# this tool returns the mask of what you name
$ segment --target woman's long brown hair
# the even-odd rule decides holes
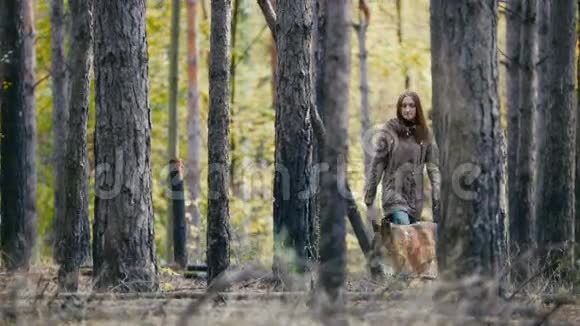
[[[397,118],[402,121],[406,120],[402,117],[402,105],[404,98],[408,96],[412,98],[415,104],[416,108],[416,115],[415,119],[416,127],[415,138],[417,143],[421,144],[422,142],[427,143],[430,141],[430,135],[428,127],[425,118],[421,102],[419,97],[416,92],[407,90],[400,95],[398,99],[396,107],[397,109]]]

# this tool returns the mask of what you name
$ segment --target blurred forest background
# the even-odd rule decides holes
[[[272,37],[256,0],[238,0],[235,34],[236,43],[232,48],[235,90],[231,113],[231,133],[236,146],[232,148],[231,157],[237,161],[233,177],[238,192],[230,198],[231,236],[231,259],[234,266],[256,260],[270,266],[273,248],[272,221],[272,190],[274,171],[274,125],[275,115],[272,98]],[[367,34],[371,125],[377,125],[394,116],[397,96],[408,86],[420,94],[425,112],[431,117],[431,83],[429,9],[429,0],[368,0],[371,18]],[[147,35],[149,58],[150,103],[152,118],[152,144],[151,153],[156,245],[159,262],[163,265],[167,257],[167,224],[168,202],[167,195],[168,153],[169,52],[171,21],[171,0],[148,0],[147,5]],[[51,30],[49,1],[36,1],[35,15],[36,31],[36,73],[39,81],[36,89],[38,146],[37,152],[38,186],[37,190],[38,236],[38,257],[44,262],[50,262],[52,254],[49,241],[53,215],[54,195],[53,158],[54,146],[52,134],[53,126],[51,80]],[[201,197],[198,203],[201,215],[199,227],[192,224],[188,214],[188,254],[190,263],[202,263],[205,258],[207,199],[207,129],[208,97],[209,3],[199,2],[199,63],[201,126]],[[361,122],[358,44],[356,32],[353,27],[352,48],[352,65],[349,113],[349,151],[348,178],[356,201],[363,209],[362,194],[364,183],[363,149],[361,145]],[[185,159],[187,151],[187,25],[185,8],[182,4],[180,16],[178,95],[178,131],[180,156]],[[94,146],[95,102],[90,100],[88,151],[90,163],[90,219],[94,216]],[[349,226],[347,238],[349,272],[364,271],[364,257]],[[502,123],[505,127],[505,69],[502,64],[500,72],[500,87]],[[500,8],[499,43],[500,55],[505,43],[505,16]],[[354,5],[353,25],[357,23],[361,14]],[[430,219],[431,210],[428,202],[423,218]],[[425,190],[427,199],[431,191]]]

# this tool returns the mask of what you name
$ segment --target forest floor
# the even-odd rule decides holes
[[[205,292],[205,280],[186,279],[180,274],[167,269],[161,269],[161,291],[153,293],[139,294],[98,293],[91,290],[91,276],[82,275],[79,293],[74,295],[57,293],[56,268],[32,269],[27,275],[12,275],[0,272],[0,325],[208,325],[321,325],[324,317],[319,305],[313,305],[312,295],[307,292],[278,292],[265,280],[267,276],[237,283],[226,292],[210,295]],[[525,291],[509,299],[499,298],[491,293],[491,287],[474,279],[466,280],[453,284],[445,284],[435,281],[388,279],[378,284],[363,276],[351,276],[347,282],[347,290],[339,316],[351,325],[580,325],[580,299],[569,294],[557,296],[544,296]]]

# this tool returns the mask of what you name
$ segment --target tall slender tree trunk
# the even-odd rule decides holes
[[[320,257],[320,187],[321,167],[324,143],[324,136],[320,137],[312,124],[309,132],[312,140],[311,144],[309,161],[310,165],[309,169],[310,177],[309,183],[310,192],[308,200],[309,204],[308,217],[306,225],[307,232],[306,249],[307,258],[314,262],[318,262]],[[311,98],[311,117],[321,119],[322,101],[324,94],[323,88],[324,82],[322,76],[324,76],[324,43],[326,32],[326,12],[327,0],[316,0],[312,2],[312,31],[310,45],[310,62]]]
[[[523,0],[509,0],[507,3],[506,18],[506,26],[507,36],[506,45],[507,67],[506,71],[507,107],[508,160],[508,212],[511,225],[518,219],[515,215],[516,210],[514,206],[517,200],[518,180],[516,176],[519,133],[519,110],[520,106],[519,102],[520,98],[520,58],[522,23],[523,12],[522,7]],[[510,228],[510,232],[514,231],[514,224]]]
[[[324,93],[333,95],[324,97],[322,101],[326,115],[324,121],[327,128],[327,136],[322,153],[322,162],[329,164],[329,170],[322,173],[321,182],[322,189],[320,197],[321,225],[320,255],[321,259],[320,280],[322,286],[333,301],[337,300],[345,282],[346,274],[346,229],[347,201],[346,197],[351,195],[346,189],[347,180],[346,169],[346,160],[348,152],[348,112],[349,96],[351,37],[351,8],[349,0],[340,0],[327,7],[327,16],[325,47],[325,66]]]
[[[188,211],[191,216],[191,222],[195,229],[194,242],[196,260],[202,259],[202,249],[200,229],[200,214],[198,205],[201,195],[201,121],[199,101],[199,71],[198,66],[199,62],[198,31],[199,26],[198,19],[198,4],[197,0],[187,0],[187,32],[188,54],[188,153],[186,181],[190,197]]]
[[[231,0],[211,0],[210,64],[209,68],[210,96],[208,123],[208,210],[207,249],[208,285],[230,266],[229,196],[228,190],[229,182],[229,136],[230,70],[231,8]]]
[[[67,140],[68,102],[67,90],[68,84],[68,71],[66,61],[65,49],[66,41],[66,28],[65,19],[64,0],[51,0],[50,4],[51,48],[51,63],[53,110],[53,141],[54,193],[53,229],[58,228],[62,223],[64,211],[65,192],[64,188],[65,146]]]
[[[325,55],[327,27],[326,29],[327,13],[326,9],[327,5],[327,0],[317,0],[314,4],[314,22],[312,48],[313,73],[315,102],[311,112],[313,138],[313,144],[312,161],[318,164],[318,169],[313,169],[313,173],[320,173],[327,167],[325,162],[323,161],[324,149],[327,137],[325,129],[326,120],[333,115],[334,110],[326,110],[324,106],[326,93],[326,89],[324,76],[326,75],[326,59]],[[347,201],[347,214],[352,227],[361,249],[366,256],[369,252],[371,247],[371,241],[368,234],[347,180],[345,178],[345,184],[341,184],[341,190],[344,190],[344,195]],[[308,224],[310,238],[308,239],[313,256],[318,258],[318,244],[321,232],[319,227],[320,213],[320,195],[315,191],[310,196],[310,218]],[[311,185],[312,190],[317,189],[316,185]],[[312,176],[311,182],[317,179]]]
[[[371,125],[369,95],[368,70],[368,53],[366,45],[366,37],[368,28],[370,21],[370,13],[366,1],[359,1],[359,8],[362,14],[360,22],[356,29],[358,39],[359,53],[359,66],[361,101],[361,143],[363,147],[364,157],[364,171],[365,177],[368,173],[372,153],[369,153],[364,143],[367,140],[368,134],[371,130]],[[379,213],[377,207],[373,205],[368,207],[367,218],[369,225],[378,218]]]
[[[230,126],[231,124],[230,133],[230,152],[231,156],[230,169],[230,186],[235,197],[240,197],[240,184],[236,182],[238,175],[237,175],[239,167],[238,152],[238,142],[236,132],[236,126],[235,85],[235,77],[237,49],[237,28],[239,13],[240,0],[233,0],[233,11],[231,23],[231,46],[230,75]]]
[[[576,130],[576,160],[575,183],[575,243],[576,241],[575,254],[578,259],[580,256],[580,130],[580,68],[580,54],[577,58],[577,81],[576,88],[577,104],[576,119],[577,125]],[[580,34],[580,26],[578,26],[577,33],[577,51],[580,51],[580,38],[578,37]],[[578,6],[578,13],[580,18],[580,6]]]
[[[277,60],[276,42],[275,33],[275,26],[274,29],[270,28],[271,34],[272,35],[270,47],[271,81],[272,109],[275,110],[276,106],[276,84],[277,76],[276,78]],[[256,156],[256,164],[261,167],[265,168],[267,160],[265,158],[265,147],[266,139],[260,139],[258,152]],[[271,5],[275,13],[276,7],[276,0],[269,0]]]
[[[309,183],[309,171],[311,164],[311,147],[312,137],[310,119],[312,104],[311,56],[310,47],[313,20],[311,0],[298,0],[294,1],[282,1],[277,4],[277,47],[278,59],[276,124],[274,198],[274,271],[278,276],[289,269],[289,265],[294,265],[299,272],[304,271],[307,252],[308,225],[311,215]],[[288,260],[288,255],[294,256]]]
[[[178,85],[178,70],[179,38],[181,4],[181,0],[172,0],[172,5],[171,9],[172,13],[171,24],[171,36],[169,51],[169,105],[168,144],[168,161],[177,160],[179,155],[178,142],[178,111],[177,107]],[[173,179],[168,175],[168,185],[167,190],[171,195],[168,201],[166,237],[167,240],[166,245],[166,258],[169,263],[174,262],[173,251],[174,245],[173,228],[174,220],[172,204],[173,202],[173,194],[171,190],[173,186]]]
[[[405,79],[404,84],[405,89],[410,89],[410,81],[409,70],[405,62],[404,50],[403,35],[403,25],[402,4],[402,0],[396,0],[397,24],[397,38],[399,46],[399,58],[401,62],[401,65]]]
[[[366,37],[369,21],[369,17],[362,17],[360,23],[355,31],[357,31],[359,50],[359,63],[360,85],[359,87],[361,95],[361,140],[366,139],[366,133],[370,130],[371,126],[369,96],[368,71],[368,52],[366,46]],[[371,158],[371,154],[364,151],[364,170],[366,175],[368,171]]]
[[[208,15],[207,0],[200,0],[201,2],[203,17],[206,21],[208,17]]]
[[[364,169],[365,179],[369,171],[372,153],[368,152],[365,142],[368,141],[369,132],[371,132],[368,75],[368,53],[366,45],[366,38],[368,27],[370,23],[370,10],[365,0],[359,0],[359,9],[360,23],[355,28],[357,33],[359,49],[359,66],[361,101],[361,143],[364,154]],[[378,264],[380,258],[380,252],[373,252],[373,255],[369,256],[370,264],[370,270],[371,274],[374,278],[378,278],[383,274],[382,265]],[[379,217],[379,209],[373,204],[367,208],[367,225],[372,225]],[[350,204],[349,217],[350,217],[357,205]],[[380,241],[376,233],[371,241]],[[361,246],[364,252],[370,251],[370,247],[366,249]],[[366,233],[370,233],[367,228],[362,227]],[[373,246],[369,241],[369,246]]]
[[[0,90],[0,132],[2,136],[0,154],[1,159],[0,166],[1,201],[0,212],[1,217],[0,232],[0,250],[3,264],[10,270],[28,269],[32,261],[36,240],[36,168],[35,163],[36,133],[34,87],[35,83],[35,52],[34,47],[35,35],[33,10],[35,3],[31,0],[1,0],[0,5],[0,58],[0,82],[3,86]]]
[[[535,184],[534,171],[536,171],[535,162],[535,145],[534,120],[536,104],[535,65],[537,60],[535,39],[536,33],[536,8],[537,4],[535,0],[522,0],[522,7],[521,32],[519,62],[519,89],[518,135],[515,178],[517,182],[513,190],[514,198],[512,217],[510,221],[510,236],[512,247],[524,255],[520,257],[530,257],[531,252],[535,247],[536,223],[534,206],[535,202]],[[521,271],[526,278],[527,268],[533,259],[522,259]]]
[[[326,32],[326,13],[327,0],[315,0],[311,2],[312,18],[312,31],[310,41],[310,65],[309,69],[310,77],[310,110],[311,124],[309,130],[311,141],[309,162],[310,166],[308,170],[310,179],[308,182],[309,191],[307,229],[307,250],[306,255],[311,264],[320,264],[320,250],[321,222],[320,218],[321,208],[320,202],[321,190],[321,173],[324,168],[322,160],[325,140],[324,129],[322,118],[320,114],[324,93],[322,89],[324,80],[322,79],[324,68],[324,43]],[[319,121],[321,131],[317,130],[315,121]]]
[[[70,114],[68,122],[68,134],[65,149],[66,157],[64,173],[64,210],[56,231],[55,255],[57,263],[60,265],[58,274],[59,288],[65,291],[74,291],[78,290],[79,270],[80,266],[88,255],[90,234],[88,204],[89,197],[88,184],[89,178],[87,148],[87,128],[89,109],[90,83],[91,49],[93,38],[93,23],[92,18],[93,0],[68,0],[72,19],[72,34],[70,38],[70,81],[69,102]]]
[[[324,79],[325,71],[324,67],[325,51],[325,44],[327,13],[326,9],[328,0],[315,0],[314,21],[314,25],[312,39],[313,61],[314,97],[314,101],[321,118],[325,116],[323,104],[324,92]]]
[[[231,50],[230,73],[230,91],[231,95],[230,97],[231,105],[235,104],[235,83],[235,76],[237,61],[237,54],[236,50],[237,46],[237,29],[239,20],[240,10],[240,0],[233,0],[233,9],[231,25]]]
[[[174,159],[170,161],[170,169],[169,178],[171,181],[171,204],[173,219],[172,233],[174,242],[172,257],[176,267],[183,270],[187,267],[187,228],[185,216],[185,198],[183,176],[183,165],[181,161],[182,160]]]
[[[497,33],[497,1],[479,2],[452,2],[441,0],[433,0],[431,5],[432,44],[437,44],[432,50],[432,63],[433,86],[434,111],[437,122],[436,136],[441,149],[442,183],[442,215],[438,230],[437,253],[439,265],[444,275],[451,278],[479,273],[489,277],[495,276],[502,260],[503,231],[500,219],[502,212],[500,205],[502,164],[501,159],[501,140],[497,83],[498,77],[496,37]]]
[[[277,60],[276,41],[274,37],[272,39],[270,54],[271,52],[271,67],[272,77],[271,81],[272,87],[272,106],[275,110],[276,106],[276,82],[277,78],[276,76]],[[271,5],[273,6],[274,10],[276,10],[277,0],[270,0]]]
[[[155,253],[154,218],[152,206],[150,154],[151,119],[149,103],[148,68],[145,15],[146,2],[142,0],[127,0],[122,2],[100,1],[95,2],[95,40],[94,45],[96,94],[95,158],[96,162],[95,219],[93,230],[93,256],[96,287],[100,289],[112,288],[122,291],[151,291],[158,287],[158,271]]]
[[[577,2],[573,0],[547,1],[540,11],[539,61],[541,66],[538,74],[539,92],[538,104],[541,109],[539,121],[543,121],[540,130],[540,146],[542,153],[538,171],[539,171],[537,210],[538,222],[538,244],[541,249],[540,261],[549,265],[547,276],[555,272],[557,277],[566,277],[573,265],[574,218],[575,219],[574,205],[576,118],[575,70],[576,20]]]
[[[269,25],[272,37],[270,47],[270,55],[271,75],[270,82],[271,80],[272,109],[275,110],[276,106],[276,84],[277,54],[276,48],[275,25],[272,29]],[[255,161],[257,165],[263,168],[265,167],[267,161],[265,158],[265,144],[267,139],[262,138],[259,142],[258,151],[255,157]],[[269,0],[275,14],[276,6],[276,0]],[[262,196],[263,198],[263,191]]]

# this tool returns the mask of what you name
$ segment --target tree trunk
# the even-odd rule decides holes
[[[311,165],[311,134],[310,115],[312,106],[311,97],[312,84],[310,71],[311,67],[310,45],[312,28],[312,2],[308,0],[281,1],[277,5],[277,46],[278,60],[276,124],[275,159],[274,202],[274,273],[278,275],[288,270],[289,264],[294,265],[293,270],[304,271],[306,266],[308,229],[310,214],[309,169]],[[294,257],[288,259],[289,254]]]
[[[314,102],[321,118],[325,117],[323,104],[324,92],[324,78],[325,72],[324,68],[326,24],[327,19],[326,14],[327,0],[316,0],[315,3],[314,22],[312,40],[314,67],[313,66],[314,84]]]
[[[359,57],[361,104],[361,144],[363,144],[364,162],[364,173],[366,177],[369,171],[369,167],[372,157],[371,158],[372,153],[369,153],[364,144],[371,129],[370,116],[369,91],[368,76],[368,52],[366,46],[366,35],[370,21],[369,9],[364,0],[359,2],[360,9],[363,13],[360,23],[356,28],[359,48]],[[378,218],[379,212],[377,208],[373,205],[368,207],[367,214],[367,218],[369,225]]]
[[[361,95],[361,140],[364,140],[368,131],[369,131],[371,126],[370,121],[369,87],[368,80],[368,52],[366,46],[366,34],[368,29],[369,19],[366,17],[361,19],[361,21],[356,30],[358,39],[359,51],[360,89]],[[371,154],[364,150],[364,167],[365,175],[367,174],[371,158]]]
[[[577,98],[577,104],[576,119],[577,125],[576,130],[576,160],[575,183],[575,240],[576,244],[575,249],[575,254],[577,258],[580,258],[580,132],[577,130],[580,130],[580,59],[580,54],[577,58],[577,82],[576,86],[577,92],[576,94]],[[580,38],[578,37],[580,34],[580,25],[577,31],[577,49],[580,53]],[[580,16],[580,7],[579,5],[578,10]]]
[[[506,10],[506,25],[507,35],[506,46],[507,66],[506,70],[507,106],[508,149],[508,212],[511,225],[518,218],[514,215],[516,211],[514,206],[517,200],[518,179],[516,177],[519,134],[519,123],[518,119],[519,115],[520,83],[520,58],[522,23],[521,17],[523,16],[522,3],[525,0],[509,0],[507,3],[508,10]],[[510,232],[514,231],[514,226],[510,226]]]
[[[189,195],[189,203],[188,211],[191,215],[191,222],[195,229],[194,241],[195,253],[195,261],[202,259],[202,249],[200,227],[200,214],[198,205],[201,195],[201,161],[200,157],[201,153],[201,122],[199,102],[199,85],[198,66],[199,62],[198,33],[199,26],[198,19],[198,4],[197,0],[187,0],[187,31],[188,53],[188,154],[186,179]]]
[[[235,121],[236,115],[235,108],[235,77],[236,59],[237,51],[236,53],[237,27],[238,21],[240,0],[231,0],[233,3],[233,16],[231,22],[231,46],[230,75],[230,126],[231,124],[230,133],[230,151],[231,155],[230,170],[230,186],[234,196],[239,197],[240,195],[240,184],[236,182],[239,163],[238,162],[238,144],[236,134]]]
[[[36,163],[35,159],[36,133],[34,88],[35,82],[35,54],[34,45],[35,35],[33,12],[34,6],[32,0],[0,0],[0,57],[4,58],[0,63],[0,81],[3,86],[0,90],[0,106],[1,162],[0,168],[1,200],[0,250],[4,266],[11,270],[23,269],[27,270],[30,266],[36,241]]]
[[[237,54],[236,50],[237,42],[237,29],[239,17],[240,4],[240,0],[233,0],[233,9],[231,25],[231,50],[230,73],[230,100],[232,107],[235,102],[235,72],[237,63]]]
[[[515,178],[513,193],[515,202],[511,204],[513,208],[510,221],[510,237],[513,249],[526,257],[530,257],[530,251],[535,249],[536,221],[534,213],[535,193],[534,171],[536,171],[534,155],[535,145],[534,120],[536,99],[535,82],[535,64],[537,60],[535,39],[536,31],[535,26],[536,8],[537,4],[535,0],[522,0],[522,18],[520,22],[521,32],[519,62],[519,92],[518,135]],[[525,280],[528,274],[526,270],[535,259],[522,259],[521,271]]]
[[[318,118],[322,124],[323,115],[324,81],[324,55],[326,32],[326,14],[327,0],[317,0],[312,3],[313,11],[313,16],[312,32],[310,46],[311,61],[310,68],[312,87],[311,117]],[[316,129],[314,124],[310,130],[312,139],[311,156],[311,190],[317,189],[311,193],[309,199],[309,216],[307,225],[308,233],[308,257],[317,262],[319,261],[320,255],[320,237],[321,233],[320,224],[320,195],[322,160],[325,140]]]
[[[324,110],[327,114],[324,120],[327,130],[327,136],[321,161],[329,164],[329,170],[322,173],[320,202],[321,222],[320,258],[321,259],[320,280],[322,286],[333,301],[337,300],[345,281],[346,275],[346,227],[347,201],[345,196],[350,195],[346,190],[346,160],[348,153],[348,105],[349,101],[351,13],[350,0],[341,0],[327,7],[327,15],[324,68],[325,72],[324,86],[324,93],[334,95],[324,97],[323,104]]]
[[[365,179],[369,171],[370,163],[372,158],[365,145],[368,136],[371,131],[368,74],[368,52],[366,46],[366,35],[370,21],[370,12],[366,1],[360,0],[359,5],[360,24],[354,27],[357,33],[359,49],[359,57],[361,104],[361,143],[363,147],[364,159],[364,169]],[[362,223],[362,218],[356,218],[356,215],[360,215],[354,201],[349,204],[348,215],[358,240],[362,251],[369,259],[373,260],[374,256],[367,256],[370,253],[372,246],[368,234],[370,233],[364,225],[356,226],[358,220]],[[379,212],[376,206],[373,205],[367,207],[367,219],[368,225],[372,225],[379,217]],[[369,265],[371,274],[374,278],[378,278],[383,274],[382,265],[371,262]],[[374,234],[373,238],[376,242],[378,238]]]
[[[181,4],[181,0],[172,0],[172,5],[171,10],[172,14],[171,25],[171,36],[169,52],[169,101],[168,148],[168,163],[178,159],[179,154],[178,143],[178,111],[177,107],[178,85],[178,71],[179,37]],[[173,229],[174,219],[172,206],[173,200],[170,195],[168,199],[167,222],[166,232],[167,246],[166,258],[168,263],[174,262],[173,251],[174,246]],[[171,170],[168,176],[168,185],[167,189],[170,193],[174,185],[172,183]]]
[[[203,16],[206,21],[208,18],[208,11],[207,4],[206,0],[200,0],[202,9]]]
[[[403,37],[403,32],[402,34],[403,29],[402,24],[403,26],[402,5],[402,0],[396,0],[397,24],[397,38],[399,46],[399,58],[401,62],[401,66],[405,80],[404,86],[406,90],[410,88],[410,81],[409,70],[405,62],[404,50]]]
[[[185,197],[183,180],[182,175],[182,164],[180,160],[173,159],[175,160],[170,161],[170,172],[169,177],[171,181],[171,200],[172,214],[174,218],[172,233],[174,241],[173,252],[173,260],[180,269],[185,270],[187,266],[187,252],[186,248],[187,236],[187,227],[185,219]]]
[[[450,278],[465,276],[477,273],[490,277],[497,275],[502,256],[503,230],[500,220],[503,211],[500,206],[501,184],[501,140],[497,86],[498,75],[496,38],[497,30],[497,1],[481,2],[450,2],[442,0],[433,0],[431,4],[431,23],[437,36],[432,38],[431,43],[436,45],[432,53],[433,73],[433,94],[437,123],[437,133],[441,151],[442,165],[442,215],[438,230],[437,253],[439,266],[443,274]]]
[[[93,253],[96,287],[100,289],[112,288],[123,291],[151,291],[158,287],[157,265],[155,253],[154,221],[151,192],[150,146],[151,123],[148,90],[148,57],[147,50],[144,0],[127,0],[121,2],[99,1],[95,2],[95,43],[96,110],[95,145],[96,174],[95,181],[95,219],[93,231]]]
[[[327,137],[324,125],[329,117],[333,114],[333,110],[326,110],[323,108],[325,95],[325,82],[323,77],[326,73],[325,43],[327,30],[326,27],[327,16],[326,8],[327,4],[326,0],[319,0],[315,2],[314,29],[312,47],[314,66],[312,69],[314,75],[315,85],[315,105],[312,111],[312,120],[315,122],[313,126],[314,143],[312,156],[314,162],[319,162],[318,168],[321,170],[325,167],[325,163],[322,159],[325,145]],[[347,214],[352,227],[361,249],[365,256],[370,252],[371,242],[360,213],[355,202],[347,180],[345,179],[346,183],[341,185],[346,192],[345,195],[347,202]],[[311,218],[309,224],[311,246],[315,252],[320,235],[319,220],[320,213],[319,210],[320,204],[318,192],[311,195]]]
[[[89,109],[90,83],[91,49],[93,38],[92,18],[93,0],[69,0],[69,7],[71,12],[73,33],[70,37],[70,81],[69,102],[70,114],[67,127],[69,131],[65,148],[66,158],[64,173],[64,190],[65,197],[63,214],[56,229],[55,258],[59,266],[59,289],[68,292],[76,291],[78,287],[79,269],[84,260],[88,256],[90,232],[88,210],[89,190],[88,192],[89,168],[87,152],[87,128]]]
[[[500,212],[497,216],[497,220],[496,222],[499,228],[501,234],[499,242],[499,255],[500,267],[507,271],[510,256],[509,239],[509,220],[507,210],[507,159],[508,151],[506,131],[504,128],[501,132],[500,145],[500,167],[501,171],[500,180],[500,195],[499,200]],[[502,274],[499,280],[499,287],[500,295],[505,293],[506,287],[508,284],[506,281],[510,274],[506,274]]]
[[[537,214],[538,218],[538,244],[541,249],[540,261],[548,265],[547,276],[555,272],[557,277],[569,276],[566,272],[573,268],[574,213],[575,153],[576,102],[574,69],[575,61],[576,23],[577,3],[573,0],[547,2],[540,11],[539,60],[538,82],[539,86],[538,105],[541,109],[539,113],[542,124],[540,131],[540,147],[542,152],[539,167],[540,174],[538,184]]]
[[[64,2],[63,0],[51,0],[50,5],[51,39],[51,63],[53,106],[53,138],[54,142],[53,147],[54,183],[54,201],[53,232],[59,232],[55,230],[62,225],[64,210],[65,192],[64,188],[65,146],[67,139],[68,118],[69,114],[67,106],[68,96],[67,97],[68,75],[65,52],[66,38],[66,32]]]
[[[229,184],[229,139],[230,67],[230,54],[231,0],[211,0],[211,26],[209,80],[210,84],[209,93],[210,97],[208,121],[208,200],[207,247],[208,285],[228,268],[230,263],[229,198],[228,188]]]
[[[272,38],[271,51],[271,67],[272,77],[271,81],[272,87],[272,106],[275,110],[276,106],[276,81],[277,79],[276,76],[277,60],[276,41],[274,37]],[[274,10],[276,10],[276,8],[277,0],[270,0],[272,6],[273,6]]]

